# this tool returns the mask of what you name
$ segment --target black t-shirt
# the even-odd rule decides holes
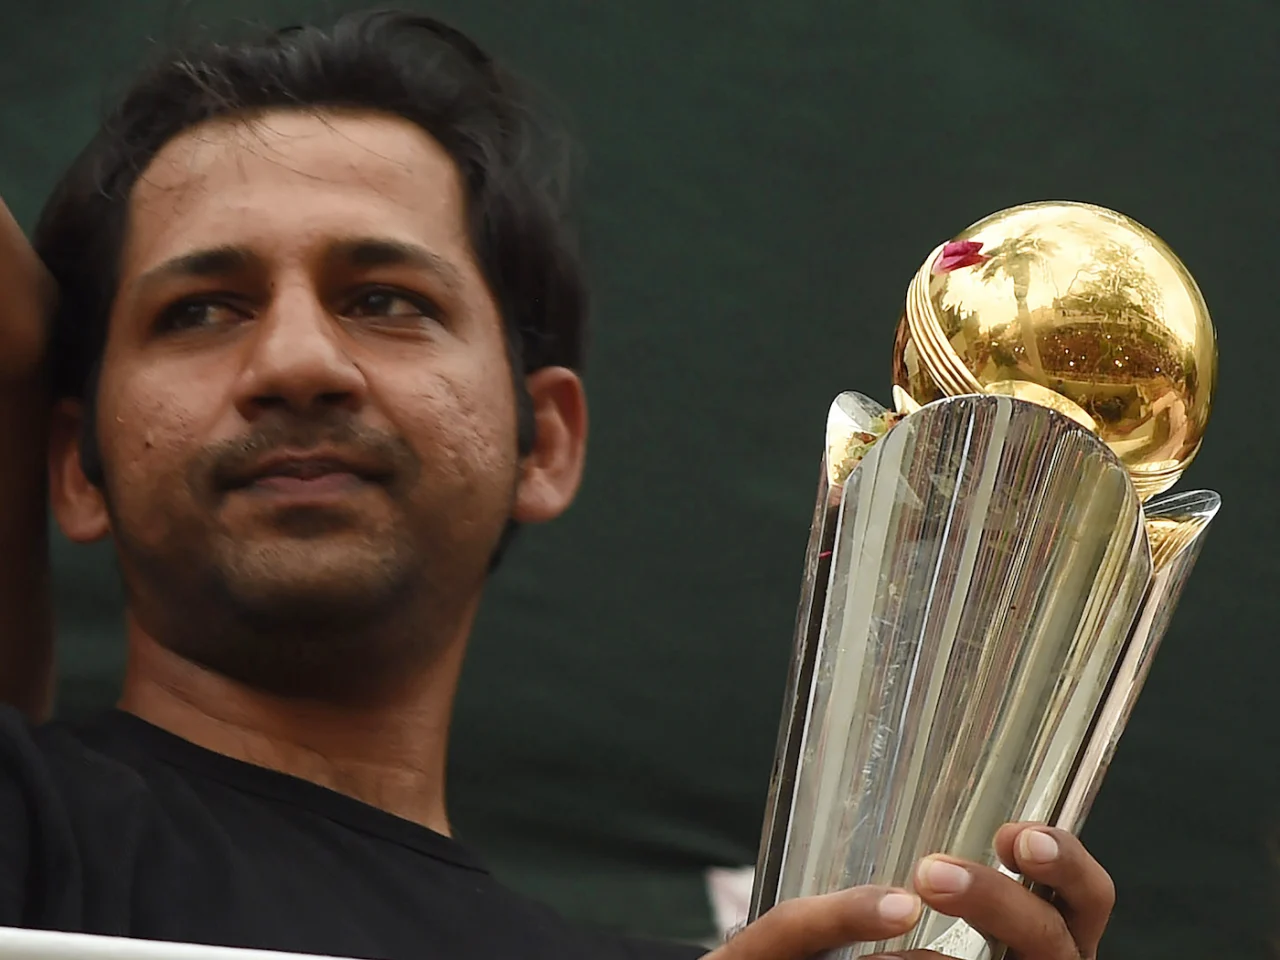
[[[590,933],[504,888],[456,841],[324,787],[213,753],[119,711],[85,726],[49,725],[32,729],[14,710],[0,708],[0,925],[387,960],[687,960],[703,953],[695,947],[652,944]]]

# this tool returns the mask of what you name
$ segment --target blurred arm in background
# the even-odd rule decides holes
[[[12,704],[34,720],[46,719],[52,704],[53,650],[45,486],[48,403],[45,378],[46,318],[55,298],[55,286],[6,206],[0,201],[0,701]]]

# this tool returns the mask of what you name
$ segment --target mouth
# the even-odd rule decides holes
[[[388,472],[377,465],[352,457],[331,453],[283,453],[264,458],[238,476],[229,479],[227,490],[294,500],[331,499],[371,485],[385,485],[389,478]]]

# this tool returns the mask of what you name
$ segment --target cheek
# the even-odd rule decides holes
[[[109,491],[119,513],[128,506],[158,499],[169,500],[185,488],[183,472],[188,455],[196,444],[197,411],[192,408],[192,400],[200,391],[188,382],[184,389],[152,371],[136,370],[118,376],[104,377],[100,386],[97,419],[98,435]]]
[[[460,494],[470,520],[479,520],[483,514],[502,512],[505,518],[516,477],[516,428],[514,396],[508,367],[487,364],[480,368],[445,371],[428,379],[418,375],[416,384],[391,407],[399,413],[400,427],[422,465],[424,496],[444,486]]]

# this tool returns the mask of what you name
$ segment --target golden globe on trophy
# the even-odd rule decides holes
[[[895,344],[892,410],[856,393],[842,393],[830,407],[819,491],[806,557],[793,656],[752,898],[751,919],[780,901],[868,883],[908,886],[915,861],[935,851],[999,866],[990,845],[1004,821],[1039,820],[1077,832],[1084,821],[1220,501],[1212,491],[1166,494],[1199,451],[1216,379],[1217,347],[1208,309],[1192,276],[1165,243],[1144,227],[1113,211],[1081,203],[1046,201],[992,214],[933,251],[910,284]],[[927,911],[913,932],[893,941],[837,951],[832,957],[926,948],[966,960],[995,960],[1004,950],[962,921]]]

